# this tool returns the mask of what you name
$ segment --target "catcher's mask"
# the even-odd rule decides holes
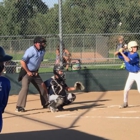
[[[59,65],[54,65],[53,72],[56,76],[57,75],[60,80],[65,80],[65,78],[64,67],[58,64]],[[61,74],[58,72],[61,71]]]
[[[130,41],[128,44],[128,50],[131,51],[132,51],[133,46],[134,47],[137,47],[137,51],[138,49],[138,43],[135,41]]]

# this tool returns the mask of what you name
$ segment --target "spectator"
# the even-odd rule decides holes
[[[62,49],[63,63],[64,66],[67,71],[68,71],[69,65],[71,61],[71,53],[66,49],[64,45],[63,44]],[[56,64],[60,64],[60,50],[59,45],[56,50]]]
[[[125,36],[119,36],[117,40],[116,50],[115,54],[114,52],[115,57],[117,54],[116,52],[119,51],[120,48],[125,48],[126,49],[127,48],[127,44],[125,44],[124,37]],[[125,67],[125,63],[122,63],[121,67],[119,68],[124,69]]]

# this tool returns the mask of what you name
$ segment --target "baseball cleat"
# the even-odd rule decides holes
[[[125,102],[119,107],[122,108],[127,108],[128,107],[128,103],[126,102]]]
[[[57,109],[51,106],[49,106],[50,111],[53,113],[59,111]]]
[[[59,106],[58,108],[57,106],[58,111],[63,111],[64,110],[63,106]]]

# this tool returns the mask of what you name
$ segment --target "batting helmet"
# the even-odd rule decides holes
[[[138,47],[138,43],[135,41],[130,41],[128,44],[128,50],[131,51],[132,51],[133,46],[134,47]]]
[[[4,49],[2,49],[4,48],[0,46],[0,62],[3,62],[11,60],[13,57],[6,54],[5,53]]]

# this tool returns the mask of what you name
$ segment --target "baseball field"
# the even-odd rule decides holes
[[[135,90],[131,90],[129,94],[129,107],[124,109],[120,109],[119,107],[122,103],[123,97],[123,91],[96,92],[80,93],[76,93],[77,98],[74,103],[68,106],[65,106],[65,110],[60,112],[51,113],[48,109],[42,109],[42,106],[40,105],[39,94],[32,95],[28,95],[28,99],[26,106],[27,111],[23,113],[19,113],[15,112],[15,108],[18,95],[12,95],[9,97],[9,101],[4,114],[3,113],[4,124],[2,132],[0,136],[0,140],[47,140],[45,139],[54,140],[114,140],[139,140],[140,138],[139,128],[140,120],[140,94]]]

